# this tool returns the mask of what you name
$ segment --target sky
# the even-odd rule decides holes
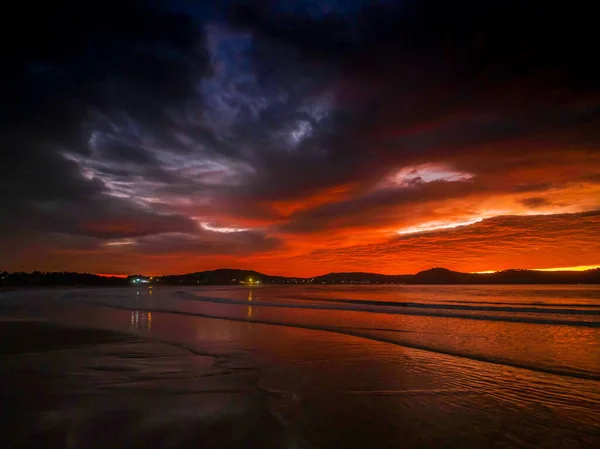
[[[308,276],[335,271],[366,271],[390,274],[411,273],[434,267],[470,272],[517,268],[540,269],[600,265],[600,68],[596,60],[597,28],[587,2],[399,0],[91,1],[78,4],[18,5],[11,19],[18,25],[2,58],[0,119],[0,269],[158,274],[192,272],[223,267],[254,269],[270,274]]]

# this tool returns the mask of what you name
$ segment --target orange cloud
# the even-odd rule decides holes
[[[402,235],[381,235],[377,242],[324,246],[319,249],[312,245],[279,248],[246,256],[218,254],[207,257],[179,250],[158,254],[147,253],[142,256],[135,251],[108,249],[58,253],[50,249],[37,249],[43,264],[36,263],[34,267],[26,257],[20,269],[53,269],[57,266],[71,270],[105,272],[114,267],[129,273],[184,273],[219,267],[235,267],[260,270],[270,274],[309,276],[334,271],[369,271],[389,274],[410,273],[437,266],[465,272],[497,271],[510,268],[547,269],[562,267],[595,266],[599,264],[600,244],[596,230],[600,228],[600,211],[572,214],[523,216],[501,216],[487,219],[475,224],[451,229]]]

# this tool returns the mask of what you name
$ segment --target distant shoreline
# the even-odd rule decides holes
[[[116,287],[129,285],[138,282],[143,278],[143,283],[136,285],[175,285],[179,286],[188,285],[287,285],[293,284],[308,285],[314,284],[349,285],[363,284],[436,285],[573,285],[582,284],[589,285],[600,284],[600,268],[581,271],[545,271],[513,269],[489,273],[465,273],[453,271],[443,268],[435,268],[408,275],[387,275],[374,273],[352,272],[331,273],[313,277],[300,277],[272,276],[255,271],[226,268],[178,275],[167,275],[147,277],[140,275],[132,275],[127,278],[111,277],[86,273],[60,272],[48,272],[16,273],[0,272],[0,291],[17,287]]]

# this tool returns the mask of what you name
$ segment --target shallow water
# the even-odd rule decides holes
[[[274,421],[260,420],[261,434],[281,435],[267,447],[314,447],[329,448],[378,447],[600,447],[600,286],[256,286],[252,287],[82,289],[5,293],[0,299],[0,306],[18,308],[17,314],[70,324],[116,330],[173,343],[201,357],[211,356],[219,368],[227,367],[227,374],[208,380],[211,367],[192,365],[181,355],[181,371],[198,373],[192,386],[167,373],[160,375],[161,359],[142,358],[156,376],[150,381],[151,391],[176,388],[181,397],[186,390],[236,388],[258,392]],[[105,371],[96,369],[94,376],[109,382],[141,382],[123,370],[110,369],[114,356],[96,355]],[[212,401],[191,402],[185,399],[169,399],[189,411]],[[193,440],[196,447],[210,447],[208,434],[199,431],[203,438]],[[251,401],[256,414],[262,416],[261,400]],[[147,435],[143,431],[134,438],[140,448]],[[164,411],[162,420],[175,423],[177,418]],[[178,356],[170,357],[167,366],[177,366]],[[190,440],[184,439],[171,447],[186,447]],[[248,422],[251,411],[234,419]],[[236,441],[225,447],[252,447]],[[236,400],[248,404],[245,394]]]

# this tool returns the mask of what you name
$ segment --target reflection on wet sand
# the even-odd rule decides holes
[[[253,295],[253,288],[250,286],[248,289],[248,302],[246,318],[247,318],[248,322],[247,328],[248,332],[252,332],[252,326],[253,312],[253,307],[251,304],[253,300],[254,299],[258,299],[257,295]]]
[[[251,303],[253,300],[253,291],[251,287],[250,286],[248,293],[248,302]],[[247,318],[252,318],[253,312],[252,306],[249,304],[247,310]]]
[[[152,326],[152,312],[131,311],[130,333],[131,332],[136,334],[140,333],[147,334],[151,332]]]

